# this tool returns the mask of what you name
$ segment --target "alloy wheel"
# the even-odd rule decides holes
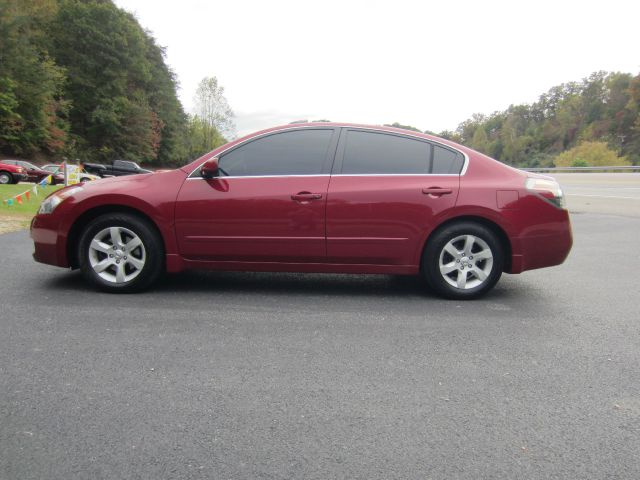
[[[476,235],[460,235],[446,243],[439,256],[439,270],[444,280],[450,285],[456,288],[466,290],[480,286],[489,278],[493,265],[493,253],[486,241]]]
[[[90,265],[96,274],[108,282],[118,284],[129,282],[138,276],[144,268],[146,260],[146,251],[143,243],[139,236],[129,229],[122,227],[113,226],[104,229],[97,233],[90,243],[88,253]]]

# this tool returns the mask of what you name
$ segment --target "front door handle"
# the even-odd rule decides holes
[[[452,189],[436,187],[430,187],[426,188],[423,188],[421,193],[436,196],[438,197],[443,195],[452,194],[453,190]]]
[[[291,199],[298,202],[308,202],[314,200],[318,200],[322,198],[322,194],[317,193],[305,192],[300,192],[294,195],[291,195]]]

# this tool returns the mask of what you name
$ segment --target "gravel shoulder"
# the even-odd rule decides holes
[[[0,215],[0,234],[18,231],[28,228],[30,223],[31,217],[26,216]]]

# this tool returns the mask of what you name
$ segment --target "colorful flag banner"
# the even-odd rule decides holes
[[[30,201],[32,193],[37,196],[39,195],[39,191],[38,187],[42,188],[46,188],[48,184],[53,184],[53,178],[50,174],[32,187],[25,191],[15,195],[9,199],[3,199],[2,202],[3,205],[12,206],[16,204],[16,203],[22,205],[23,203],[23,196],[26,201]]]
[[[46,187],[47,185],[52,183],[52,175],[49,175],[41,180],[38,185],[43,186],[41,187]]]
[[[31,201],[31,194],[38,195],[38,191],[37,186],[34,185],[33,187],[25,191],[15,195],[8,199],[3,199],[2,201],[3,205],[12,206],[16,203],[22,205],[23,203],[23,196],[26,201]]]

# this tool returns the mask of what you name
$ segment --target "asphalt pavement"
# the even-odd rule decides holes
[[[574,250],[563,266],[504,277],[493,292],[483,299],[466,303],[435,298],[420,280],[413,277],[226,273],[185,273],[168,277],[154,291],[136,295],[111,295],[92,291],[77,273],[37,264],[30,259],[32,247],[26,231],[0,235],[0,479],[347,479],[627,479],[640,478],[640,314],[638,289],[640,218],[576,212],[572,217],[575,236]]]

